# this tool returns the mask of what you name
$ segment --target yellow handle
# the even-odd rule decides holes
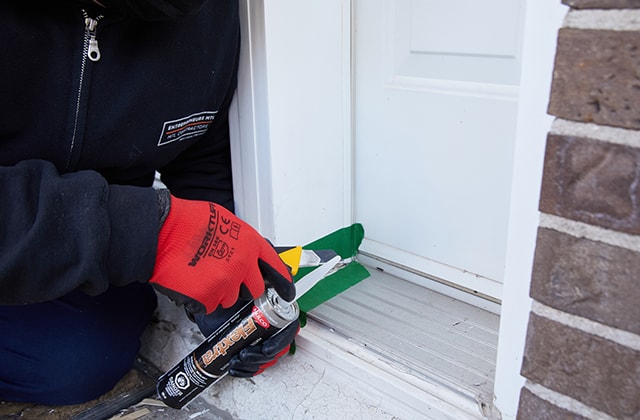
[[[279,255],[283,262],[288,265],[291,269],[292,275],[296,275],[297,274],[302,253],[302,246],[296,246],[280,253]]]

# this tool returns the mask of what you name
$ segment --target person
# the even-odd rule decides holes
[[[0,400],[58,405],[79,403],[94,399],[111,389],[130,369],[139,348],[140,338],[156,307],[156,291],[165,294],[192,313],[203,331],[210,332],[240,305],[272,286],[287,301],[296,296],[291,275],[269,242],[233,212],[228,109],[235,91],[240,43],[237,0],[7,0],[0,3],[1,108],[0,137]],[[284,333],[242,351],[231,363],[230,375],[250,376],[262,371],[287,351],[300,326],[294,323]],[[157,172],[166,188],[152,187]]]

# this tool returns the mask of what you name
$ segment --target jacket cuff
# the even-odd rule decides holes
[[[111,232],[109,249],[106,261],[106,270],[111,284],[118,286],[136,282],[146,282],[152,276],[155,263],[159,230],[160,226],[159,217],[158,196],[153,188],[111,185],[108,202]]]

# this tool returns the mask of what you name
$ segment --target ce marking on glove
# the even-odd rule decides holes
[[[235,222],[232,223],[230,219],[228,219],[221,217],[223,225],[221,225],[219,229],[220,233],[224,235],[229,235],[233,239],[237,240],[239,238],[240,228],[240,224]]]

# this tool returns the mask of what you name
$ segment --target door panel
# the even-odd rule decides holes
[[[387,3],[388,11],[386,16],[394,16],[392,33],[395,67],[395,75],[413,76],[423,78],[502,84],[517,85],[519,77],[520,12],[521,0],[491,0],[487,1],[455,0],[444,2],[433,0],[406,0]]]
[[[354,4],[354,49],[355,217],[367,228],[367,236],[361,250],[398,265],[494,298],[500,299],[505,260],[510,192],[517,110],[522,0],[452,0],[445,2],[429,0],[356,0]]]

